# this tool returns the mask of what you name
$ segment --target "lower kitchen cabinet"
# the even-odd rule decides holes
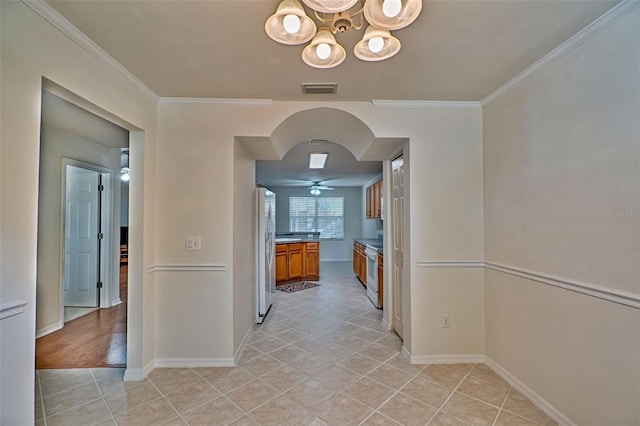
[[[288,276],[288,248],[286,244],[280,244],[276,246],[276,254],[275,258],[276,268],[276,282],[286,281]]]
[[[361,283],[366,287],[367,280],[366,267],[366,263],[365,246],[359,243],[354,242],[353,249],[353,265],[354,273]]]
[[[302,242],[300,243],[285,243],[276,245],[276,284],[294,280],[307,279],[319,279],[319,242]]]
[[[305,244],[305,257],[304,262],[306,267],[304,276],[309,279],[319,279],[319,243],[313,242],[314,243],[309,242]]]
[[[288,279],[298,279],[302,278],[303,274],[303,243],[296,243],[294,244],[288,244]]]

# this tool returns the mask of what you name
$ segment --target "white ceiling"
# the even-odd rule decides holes
[[[365,30],[351,30],[336,37],[349,53],[344,63],[333,69],[321,70],[309,67],[302,62],[300,54],[304,46],[283,46],[270,39],[264,31],[264,22],[276,10],[279,0],[174,0],[150,1],[93,0],[47,0],[52,7],[161,97],[255,99],[322,101],[417,100],[440,101],[480,101],[614,6],[618,1],[590,0],[462,0],[424,1],[421,16],[409,27],[392,33],[401,40],[402,49],[394,58],[377,63],[363,62],[354,57],[352,49]],[[335,186],[361,185],[380,172],[380,162],[357,162],[351,153],[338,145],[328,147],[331,152],[328,169],[312,175],[307,168],[308,143],[292,148],[282,162],[264,161],[257,163],[257,178],[263,185],[305,185],[318,179]],[[337,95],[302,95],[300,83],[338,83]],[[339,140],[329,134],[316,134],[298,134],[290,146],[309,139]]]
[[[264,23],[277,7],[279,0],[176,0],[154,1],[90,0],[49,0],[49,4],[161,97],[232,98],[288,100],[317,99],[368,101],[374,99],[452,101],[479,101],[615,5],[618,1],[564,0],[464,0],[424,1],[421,15],[411,26],[393,33],[402,41],[402,49],[394,58],[376,63],[363,62],[354,57],[352,49],[365,30],[352,30],[336,37],[349,53],[346,61],[336,68],[325,70],[310,68],[299,57],[304,46],[285,46],[272,41],[264,32]],[[334,82],[339,84],[337,95],[301,95],[300,83]]]
[[[357,161],[351,152],[337,143],[328,141],[313,141],[297,145],[288,152],[281,161],[256,161],[256,180],[262,185],[267,187],[286,186],[294,186],[309,187],[315,182],[319,182],[323,185],[334,186],[360,186],[382,173],[382,163],[378,161]],[[329,155],[324,169],[308,169],[308,160],[310,152],[323,153],[328,153]]]

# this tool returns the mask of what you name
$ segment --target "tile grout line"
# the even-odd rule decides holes
[[[227,397],[227,394],[233,392],[242,387],[252,383],[256,381],[259,381],[262,376],[259,377],[239,366],[236,368],[241,368],[246,371],[254,377],[254,379],[247,383],[238,386],[229,390],[225,393],[223,392],[197,373],[205,382],[211,386],[219,392],[221,396],[219,396],[201,404],[187,411],[189,412],[201,407],[211,402],[212,401],[223,397],[229,402],[243,413],[243,416],[247,416],[253,420],[249,413],[275,399],[291,389],[291,388],[281,392],[269,385],[261,381],[265,385],[276,391],[276,396],[258,405],[248,412],[244,410]],[[233,421],[237,420],[237,418],[232,420]],[[272,371],[277,371],[279,368],[275,370]],[[184,421],[188,424],[188,422]]]
[[[501,414],[504,406],[510,394],[512,387],[510,386],[509,390],[503,400],[502,403],[499,408],[498,412],[494,421],[491,426],[495,426],[497,421]]]
[[[440,406],[437,410],[432,417],[432,419],[438,414],[442,411],[442,409],[453,396],[457,390],[470,374],[473,369],[479,364],[475,363],[473,367],[468,371],[462,379],[453,390],[451,393]],[[429,423],[432,420],[430,419]]]
[[[42,382],[40,378],[39,370],[36,370],[36,373],[38,380],[37,379],[38,385],[38,390],[40,394],[40,399],[44,424],[44,426],[48,426],[46,411],[44,402],[44,398],[42,390]]]
[[[100,396],[100,397],[89,400],[82,403],[65,409],[50,415],[50,416],[46,414],[46,410],[43,414],[45,420],[45,424],[49,424],[48,423],[47,417],[52,417],[60,415],[68,412],[74,409],[87,405],[104,398]],[[54,396],[59,394],[65,392],[89,385],[91,383],[86,383],[81,385],[72,387],[49,395],[46,397]],[[86,370],[92,378],[93,382],[97,386],[89,367],[82,370]],[[43,410],[45,410],[44,401],[44,396],[42,396]],[[100,390],[98,386],[98,390],[101,395]],[[55,370],[61,370],[60,368]],[[108,404],[107,407],[109,409]]]
[[[364,422],[376,413],[383,415],[384,417],[391,418],[378,411],[378,409],[385,405],[388,402],[400,393],[403,388],[405,387],[423,371],[429,365],[424,365],[418,372],[413,374],[411,378],[407,381],[391,395],[376,407],[373,412],[359,424],[365,423]],[[374,379],[366,377],[370,380],[385,386],[390,387],[385,385]],[[381,365],[386,363],[390,359],[396,356],[396,354],[381,363]],[[411,374],[411,373],[398,369],[399,370]],[[380,367],[381,366],[377,366],[374,370]],[[391,366],[389,367],[396,368]],[[391,420],[395,421],[394,419]]]
[[[166,397],[166,395],[162,392],[160,390],[153,381],[149,378],[146,378],[161,396],[160,398],[156,398],[150,401],[140,404],[136,407],[132,408],[134,409],[141,406],[157,400],[161,398],[172,408],[179,418],[185,422],[187,425],[188,423],[176,409]],[[186,385],[176,390],[174,391],[177,391],[191,385]],[[191,372],[192,371],[194,370],[190,368]],[[198,374],[194,372],[195,374],[199,376]],[[116,419],[116,423],[118,423],[117,421]]]
[[[117,424],[117,420],[116,422],[115,416],[105,398],[104,394],[100,388],[91,368],[89,368],[89,373],[97,389],[100,396],[100,398],[104,403],[110,415],[112,420]]]

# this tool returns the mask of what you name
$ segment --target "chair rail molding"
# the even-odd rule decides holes
[[[417,268],[442,268],[465,267],[484,267],[484,261],[480,260],[434,260],[430,261],[417,261]]]
[[[594,297],[635,308],[640,309],[640,294],[625,291],[613,288],[580,281],[569,278],[556,276],[536,271],[529,270],[521,267],[503,264],[491,261],[469,260],[428,260],[416,262],[417,268],[425,269],[432,268],[482,268],[499,272],[523,278],[533,281]]]
[[[162,263],[153,265],[147,267],[147,272],[167,272],[165,271],[182,272],[208,271],[217,272],[223,272],[227,270],[227,265],[223,264],[197,263]]]
[[[27,302],[22,300],[11,301],[0,305],[0,320],[3,320],[12,316],[18,315],[23,313]]]

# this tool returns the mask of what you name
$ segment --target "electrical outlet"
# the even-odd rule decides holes
[[[450,318],[449,314],[443,314],[442,319],[442,328],[450,328]]]
[[[199,236],[197,237],[186,237],[186,251],[200,251],[201,249],[201,240]]]

